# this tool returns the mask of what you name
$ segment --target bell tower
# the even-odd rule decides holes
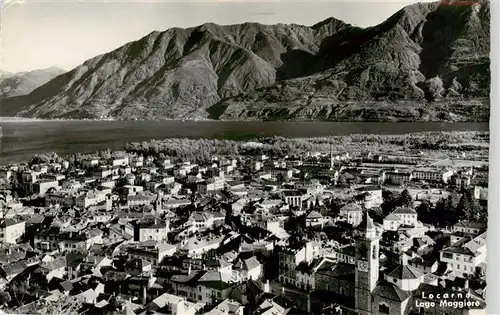
[[[355,243],[355,257],[356,261],[355,274],[355,307],[358,314],[364,315],[371,314],[372,310],[372,293],[376,286],[379,279],[379,238],[374,224],[366,210],[363,215],[363,219],[361,223],[357,228],[359,234],[356,238]]]
[[[161,213],[162,211],[162,205],[163,195],[163,191],[159,190],[161,191],[158,191],[156,200],[155,201],[155,205],[154,209],[156,212],[157,213]]]

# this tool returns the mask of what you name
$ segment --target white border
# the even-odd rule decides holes
[[[498,267],[500,264],[500,216],[499,210],[500,206],[500,163],[497,162],[500,160],[500,127],[498,123],[500,120],[500,111],[497,105],[500,100],[500,94],[498,89],[500,86],[499,77],[500,65],[499,61],[500,27],[500,2],[497,0],[491,0],[491,51],[490,55],[491,61],[491,88],[490,111],[490,147],[489,156],[490,164],[489,189],[488,207],[489,211],[488,224],[488,240],[487,244],[488,248],[487,285],[487,306],[488,314],[500,314],[500,271]]]

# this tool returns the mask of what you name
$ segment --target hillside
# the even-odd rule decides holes
[[[336,120],[404,120],[443,121],[487,120],[489,109],[489,28],[490,22],[489,1],[478,1],[473,6],[433,3],[410,5],[377,26],[361,29],[331,18],[309,27],[291,24],[263,25],[255,23],[221,26],[210,23],[187,29],[173,28],[163,32],[154,32],[135,42],[129,43],[111,52],[91,59],[75,69],[56,78],[27,95],[10,98],[2,102],[3,116],[15,115],[44,118],[80,118],[157,119],[161,118],[192,119],[198,118],[229,119],[300,120],[307,119]]]
[[[37,70],[27,72],[11,73],[4,72],[0,78],[0,99],[1,99],[28,94],[37,88],[45,84],[65,71],[58,68],[53,67],[45,69]]]

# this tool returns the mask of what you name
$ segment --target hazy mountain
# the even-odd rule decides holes
[[[474,5],[429,3],[407,6],[377,26],[361,29],[331,18],[310,27],[298,25],[263,25],[255,23],[221,26],[210,23],[187,29],[173,28],[163,32],[154,32],[135,42],[129,43],[111,52],[91,59],[73,70],[54,79],[28,95],[5,100],[3,106],[4,115],[15,114],[32,117],[113,118],[177,118],[264,119],[393,120],[484,120],[488,118],[490,26],[489,1],[479,1]]]
[[[5,71],[4,71],[0,69],[0,80],[6,77],[8,77],[12,75],[12,73]]]
[[[29,94],[35,89],[43,85],[59,75],[65,72],[64,70],[54,67],[26,72],[13,73],[3,72],[0,78],[0,98],[5,98],[22,95]]]

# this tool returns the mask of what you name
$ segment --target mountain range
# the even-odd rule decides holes
[[[48,82],[57,76],[65,72],[64,70],[54,67],[44,69],[25,72],[12,73],[6,72],[2,72],[0,79],[0,99],[29,94],[34,90]]]
[[[183,119],[264,120],[322,120],[407,121],[487,121],[489,117],[490,65],[490,3],[484,0],[470,2],[452,1],[416,4],[405,7],[380,24],[361,29],[331,17],[312,26],[289,24],[264,25],[255,23],[222,26],[210,23],[186,29],[172,28],[162,32],[157,31],[108,53],[93,58],[72,70],[58,76],[28,94],[1,100],[2,115],[45,118]]]

